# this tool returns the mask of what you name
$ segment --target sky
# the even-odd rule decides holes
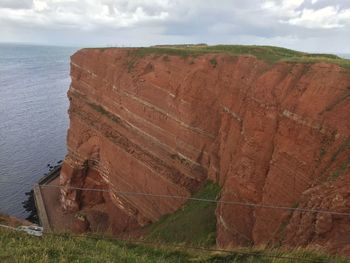
[[[285,47],[308,52],[350,53],[350,0],[0,0],[0,42],[13,42],[84,47],[105,46],[145,46],[157,44],[171,44],[190,43],[272,45]]]

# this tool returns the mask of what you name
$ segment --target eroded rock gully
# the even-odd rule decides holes
[[[70,125],[68,133],[68,154],[64,162],[60,178],[62,186],[68,186],[109,189],[113,192],[81,192],[66,188],[62,190],[62,207],[68,211],[77,211],[84,208],[99,212],[100,217],[118,233],[136,228],[158,220],[161,215],[174,212],[184,203],[184,199],[157,198],[148,196],[118,195],[116,191],[153,193],[163,195],[189,196],[206,180],[218,181],[222,188],[221,200],[344,212],[350,212],[350,173],[349,169],[350,143],[350,71],[332,64],[321,63],[311,64],[281,62],[271,65],[250,56],[234,57],[222,54],[211,54],[185,58],[167,55],[148,55],[139,57],[130,49],[83,49],[72,56],[71,67],[72,82],[68,94],[70,102]],[[325,247],[334,252],[350,253],[350,217],[316,213],[308,213],[221,204],[217,208],[217,244],[222,247],[251,244],[270,244],[275,243],[296,246],[312,245]]]

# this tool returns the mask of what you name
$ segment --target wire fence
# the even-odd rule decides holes
[[[290,207],[278,205],[264,204],[246,202],[232,201],[228,201],[212,199],[199,198],[184,196],[174,195],[170,195],[151,193],[137,192],[119,191],[108,189],[103,189],[87,188],[67,186],[57,185],[40,185],[41,188],[59,188],[69,190],[89,191],[100,192],[109,192],[120,195],[127,196],[145,196],[158,198],[179,199],[189,200],[193,201],[206,202],[231,205],[240,206],[244,206],[256,208],[273,209],[281,210],[302,212],[311,213],[317,213],[334,215],[339,216],[350,216],[350,213],[333,211],[329,210],[312,209],[295,207]],[[0,184],[8,184],[6,185],[16,184],[32,186],[31,184],[27,184],[15,182],[7,181],[0,181]]]
[[[118,191],[110,189],[101,189],[78,187],[66,186],[51,184],[46,184],[39,187],[45,189],[59,189],[83,191],[98,192],[109,192],[123,196],[129,196],[148,197],[172,199],[179,199],[187,201],[202,202],[217,204],[222,204],[236,206],[280,210],[292,212],[315,213],[327,214],[339,216],[350,216],[350,213],[326,210],[312,209],[266,204],[244,202],[232,201],[228,201],[213,199],[192,197],[176,195],[171,195],[152,193],[136,192]],[[70,237],[83,238],[91,238],[101,240],[108,240],[147,245],[157,247],[167,247],[175,249],[194,250],[198,250],[236,255],[244,255],[254,257],[262,257],[274,259],[280,259],[289,260],[292,262],[308,262],[321,263],[332,262],[325,260],[316,260],[303,257],[298,257],[281,255],[270,253],[249,252],[245,251],[220,249],[211,247],[206,247],[196,246],[185,244],[186,245],[174,243],[174,244],[154,242],[141,239],[128,239],[116,237],[85,235],[79,235],[71,234]],[[30,184],[23,183],[12,181],[0,181],[0,184],[5,185],[24,185],[33,186]],[[44,235],[51,235],[55,236],[66,237],[66,235],[58,233],[51,232]],[[16,230],[9,227],[6,228],[12,230]],[[5,225],[0,225],[0,227],[6,227]]]

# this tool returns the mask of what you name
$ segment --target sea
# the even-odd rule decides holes
[[[66,95],[70,82],[69,68],[70,56],[79,48],[25,45],[19,44],[0,44],[0,213],[10,214],[25,219],[28,213],[23,208],[22,203],[28,197],[24,194],[32,189],[31,185],[37,182],[48,171],[49,167],[55,165],[66,156],[66,137],[68,125],[68,100]]]

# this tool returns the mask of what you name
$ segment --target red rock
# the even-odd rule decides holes
[[[117,232],[130,230],[158,220],[162,215],[176,211],[187,200],[134,195],[124,195],[117,192],[138,192],[165,195],[178,195],[188,197],[207,179],[218,181],[222,187],[221,200],[303,208],[350,212],[349,193],[350,174],[348,165],[350,152],[350,75],[348,70],[332,64],[320,63],[310,64],[281,62],[271,65],[250,56],[234,57],[222,54],[210,54],[188,58],[166,55],[150,55],[143,57],[135,57],[130,49],[83,49],[72,56],[71,71],[72,83],[68,93],[70,101],[70,127],[68,133],[68,153],[62,168],[61,176],[63,208],[69,211],[103,206]],[[222,247],[240,245],[282,242],[287,245],[321,245],[332,251],[345,253],[348,249],[350,241],[346,236],[341,236],[350,228],[349,217],[271,209],[222,204],[217,207],[217,244]],[[68,186],[106,188],[113,192],[102,194],[83,194],[78,190],[71,190]],[[214,68],[209,61],[215,57],[217,63]]]

